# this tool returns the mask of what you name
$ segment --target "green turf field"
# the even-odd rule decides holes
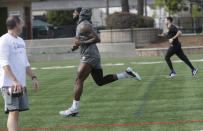
[[[125,63],[125,65],[119,66],[103,66],[104,74],[111,73],[118,73],[124,71],[129,66],[133,67],[141,76],[143,80],[138,82],[134,79],[123,79],[99,88],[90,77],[85,81],[84,90],[80,103],[79,112],[79,116],[74,118],[68,118],[60,116],[58,112],[67,108],[72,105],[73,96],[74,80],[76,76],[76,68],[70,69],[40,70],[35,70],[34,72],[38,77],[40,85],[40,89],[38,93],[35,94],[30,79],[27,80],[27,84],[29,95],[30,110],[20,114],[20,118],[19,129],[32,128],[70,127],[77,126],[103,125],[122,124],[150,123],[169,122],[198,121],[203,119],[203,62],[197,62],[193,63],[194,66],[200,68],[196,78],[193,80],[190,69],[183,63],[174,63],[174,67],[178,76],[171,79],[166,79],[165,77],[169,72],[168,66],[165,63],[161,64],[135,65],[130,62],[143,62],[164,61],[164,57],[138,57],[140,58],[116,59],[103,59],[102,64],[113,63]],[[106,127],[91,127],[71,129],[54,129],[61,131],[71,130],[76,131],[157,131],[194,131],[203,130],[203,122],[195,122],[193,123],[182,123],[160,124],[138,125],[129,125]],[[32,63],[32,67],[65,66],[78,65],[78,60],[76,61],[53,62],[39,63]],[[6,129],[6,125],[7,115],[4,114],[4,105],[2,97],[0,97],[0,129]],[[190,55],[189,58],[193,60],[203,59],[202,55]],[[173,57],[173,59],[178,60],[178,57]]]

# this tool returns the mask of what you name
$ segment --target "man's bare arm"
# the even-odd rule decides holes
[[[9,65],[7,65],[3,67],[3,69],[8,77],[13,81],[15,87],[16,86],[22,87],[22,86],[16,78],[11,69]]]
[[[34,74],[31,69],[29,65],[27,68],[26,66],[26,74],[32,79],[35,90],[35,92],[37,92],[39,88],[39,84],[36,76],[34,76]]]
[[[34,75],[33,72],[32,72],[30,67],[28,67],[30,66],[26,67],[26,73],[31,79]]]
[[[86,44],[90,44],[100,42],[100,38],[99,37],[95,32],[91,26],[92,25],[86,24],[85,25],[81,27],[81,29],[82,33],[86,34],[89,38],[92,38],[86,41],[83,41],[85,45]]]
[[[75,43],[77,46],[82,45],[87,45],[95,43],[100,42],[100,39],[98,35],[97,35],[89,24],[86,24],[81,27],[81,32],[86,36],[90,38],[90,39],[85,41],[81,41],[77,38],[75,39]]]

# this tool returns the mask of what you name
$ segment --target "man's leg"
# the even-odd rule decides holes
[[[192,71],[192,76],[195,77],[198,70],[198,69],[193,67],[193,66],[187,57],[184,53],[182,49],[181,48],[177,51],[176,55],[190,67]]]
[[[179,49],[178,50],[176,54],[179,58],[187,64],[191,69],[192,70],[195,68],[193,66],[187,57],[184,53],[182,49],[181,48]]]
[[[19,111],[20,110],[19,105],[19,98],[17,97],[13,97],[7,93],[9,88],[11,87],[2,87],[2,94],[5,104],[5,111],[6,115],[8,113],[7,125],[8,131],[16,131],[18,127],[18,123]]]
[[[173,46],[170,46],[165,57],[165,59],[171,71],[171,72],[175,72],[173,67],[172,64],[171,59],[170,61],[171,55],[172,57],[175,53],[175,50]]]
[[[18,125],[18,123],[19,111],[10,111],[8,115],[7,125],[8,131],[17,131]]]
[[[92,71],[92,67],[88,64],[81,62],[78,68],[78,71],[77,76],[75,81],[74,96],[74,100],[79,101],[83,91],[83,85],[84,81],[88,76],[91,72]]]
[[[172,55],[173,56],[175,53],[175,48],[171,45],[169,48],[165,57],[165,59],[171,71],[171,73],[166,77],[169,78],[170,78],[176,75],[176,73],[172,65],[172,63],[170,59]]]
[[[91,73],[92,76],[94,80],[98,86],[103,86],[104,85],[115,81],[119,79],[118,78],[116,74],[110,74],[103,77],[103,70],[101,69],[93,69]]]
[[[78,112],[79,101],[83,91],[83,84],[85,80],[91,72],[92,68],[89,64],[81,62],[78,68],[78,71],[77,76],[75,81],[74,96],[73,104],[72,104],[71,108],[67,109],[69,110],[60,111],[59,114],[65,116],[75,116],[79,113]]]
[[[119,79],[126,78],[135,78],[139,80],[141,80],[140,75],[139,77],[138,73],[135,72],[131,69],[133,68],[128,67],[125,72],[124,72],[117,74],[109,74],[105,76],[103,76],[103,70],[101,69],[92,69],[92,70],[91,74],[94,80],[98,86],[102,86],[109,83],[113,82]]]

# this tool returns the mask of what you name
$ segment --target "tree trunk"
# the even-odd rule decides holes
[[[129,5],[128,0],[121,0],[122,12],[129,12]]]
[[[189,0],[190,4],[190,14],[192,18],[192,11],[193,5],[191,0]]]
[[[109,0],[106,0],[106,14],[108,17],[109,13]]]
[[[144,11],[145,9],[144,13],[145,11],[145,16],[149,15],[148,14],[147,9],[147,0],[144,0]]]
[[[192,28],[192,32],[195,33],[194,25],[193,14],[192,10],[193,6],[192,2],[193,1],[189,0],[190,2],[190,12],[191,18],[192,24],[191,22],[192,26],[191,24]]]
[[[142,0],[137,0],[138,4],[137,2],[138,10],[138,15],[139,15],[143,16],[144,8],[144,1]]]

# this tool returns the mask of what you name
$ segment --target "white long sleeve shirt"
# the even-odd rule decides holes
[[[25,43],[23,39],[19,37],[15,37],[8,33],[7,33],[0,38],[0,88],[2,88],[4,86],[11,86],[13,85],[13,81],[8,77],[3,69],[4,66],[9,65],[13,73],[18,81],[25,87],[26,85],[26,67],[30,66],[30,65],[27,58],[26,51]]]

